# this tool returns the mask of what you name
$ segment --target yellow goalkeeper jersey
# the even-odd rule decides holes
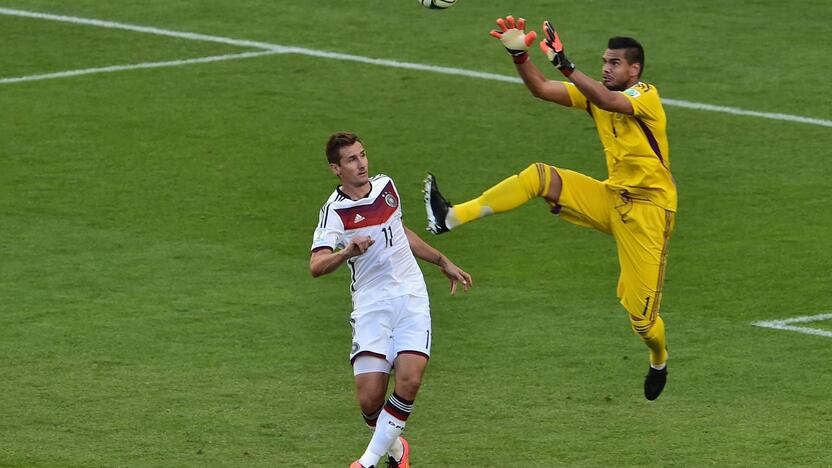
[[[669,150],[666,129],[666,117],[656,86],[640,82],[620,93],[629,98],[634,110],[634,115],[620,114],[603,110],[590,103],[573,83],[564,82],[571,98],[573,107],[586,110],[594,120],[605,153],[608,172],[608,178],[605,182],[615,189],[625,190],[635,198],[645,198],[667,210],[675,212],[677,207],[677,195],[675,183],[670,170]]]

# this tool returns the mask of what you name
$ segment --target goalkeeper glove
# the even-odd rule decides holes
[[[544,32],[546,39],[538,44],[545,55],[546,54],[550,62],[561,71],[562,74],[567,77],[570,76],[575,69],[575,65],[567,58],[562,44],[557,33],[548,20],[543,23]]]
[[[535,41],[537,34],[533,31],[527,34],[524,32],[525,23],[525,19],[520,18],[516,24],[513,16],[507,16],[505,19],[499,18],[495,21],[502,31],[490,30],[490,35],[500,40],[513,59],[514,63],[519,64],[526,62],[528,59],[528,47]]]

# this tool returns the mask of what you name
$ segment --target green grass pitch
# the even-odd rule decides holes
[[[830,466],[829,429],[832,424],[832,338],[751,326],[753,322],[832,312],[831,127],[667,106],[672,166],[681,194],[663,301],[671,355],[669,385],[659,400],[647,403],[640,394],[647,356],[615,298],[617,263],[611,238],[556,220],[539,201],[435,239],[425,232],[419,182],[429,169],[452,201],[463,201],[534,161],[544,161],[604,178],[605,168],[595,130],[587,116],[536,100],[519,84],[294,54],[276,54],[253,58],[0,84],[0,467],[346,466],[361,454],[369,437],[358,412],[348,363],[350,302],[347,270],[314,280],[308,274],[308,250],[320,207],[337,182],[327,170],[322,146],[330,132],[352,129],[363,137],[373,171],[392,175],[400,188],[406,223],[475,276],[476,290],[452,298],[436,267],[422,264],[432,297],[435,342],[430,366],[407,431],[415,467]],[[498,42],[487,35],[498,15],[524,16],[535,29],[547,17],[558,27],[570,59],[597,78],[607,37],[632,34],[646,47],[645,80],[656,85],[665,98],[825,120],[832,118],[829,91],[828,2],[616,2],[596,0],[581,2],[462,0],[448,11],[428,11],[411,0],[197,1],[0,0],[0,8],[89,18],[326,51],[514,76],[513,66]],[[243,53],[255,48],[0,14],[0,79],[95,68]],[[558,76],[534,50],[531,57],[551,78]],[[832,331],[829,320],[811,326]]]

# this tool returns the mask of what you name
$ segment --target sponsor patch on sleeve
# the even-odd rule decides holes
[[[633,88],[629,88],[622,92],[634,98],[636,98],[640,96],[640,92],[637,90]]]
[[[332,229],[322,228],[315,229],[312,248],[314,249],[320,247],[330,247],[334,249],[344,248],[346,244],[343,234]]]

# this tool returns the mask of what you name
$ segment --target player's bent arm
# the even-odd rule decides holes
[[[310,259],[310,272],[313,277],[318,277],[333,272],[341,265],[347,261],[349,257],[346,254],[346,250],[341,250],[336,252],[328,248],[323,248],[312,252]]]
[[[462,284],[463,290],[467,292],[473,284],[473,280],[469,274],[458,267],[440,252],[429,245],[416,234],[404,225],[405,231],[411,250],[416,257],[439,266],[442,273],[449,279],[451,294],[455,294],[458,283]]]
[[[312,252],[310,259],[310,273],[315,277],[330,273],[335,270],[349,259],[364,253],[374,244],[374,240],[367,236],[355,236],[343,250],[335,251],[329,248],[324,248]]]
[[[565,84],[559,81],[548,80],[531,61],[527,61],[516,65],[518,72],[524,83],[531,93],[535,97],[562,105],[567,107],[571,107],[572,103]]]
[[[601,109],[622,114],[633,115],[634,111],[632,104],[629,99],[620,92],[607,89],[603,84],[587,76],[578,70],[574,70],[568,78],[589,101]]]
[[[428,244],[415,233],[405,226],[404,228],[411,250],[416,257],[420,259],[436,265],[440,265],[441,261],[444,257],[439,251]]]

